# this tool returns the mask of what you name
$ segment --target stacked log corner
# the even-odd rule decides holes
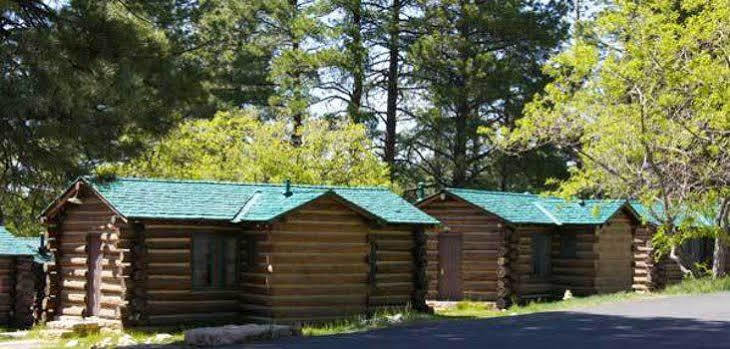
[[[14,309],[13,302],[15,291],[15,279],[14,275],[15,265],[15,258],[8,256],[1,256],[0,259],[0,325],[6,326],[10,324],[12,320],[12,314]]]
[[[428,266],[427,236],[423,229],[415,229],[413,232],[413,239],[414,243],[413,250],[414,276],[413,274],[413,293],[411,299],[411,304],[414,310],[421,312],[431,312],[434,310],[426,305],[426,298],[429,285],[426,270]]]
[[[45,276],[45,284],[44,297],[41,308],[42,314],[39,321],[45,322],[52,321],[58,313],[60,308],[60,295],[62,287],[62,279],[58,262],[63,256],[60,247],[61,237],[58,230],[58,220],[48,223],[46,243],[48,251],[55,257],[49,262],[45,263],[43,267]],[[62,217],[57,217],[57,219],[62,219]]]
[[[43,303],[45,277],[41,265],[35,262],[31,256],[2,256],[0,260],[0,325],[16,328],[29,328],[42,316],[40,309]]]
[[[149,325],[149,318],[146,311],[147,305],[147,250],[144,227],[142,223],[136,222],[131,224],[129,235],[132,242],[130,249],[131,282],[125,294],[125,299],[128,304],[122,318],[125,325]]]
[[[501,228],[498,247],[497,248],[497,297],[495,303],[496,307],[500,309],[505,309],[511,306],[513,295],[510,264],[510,241],[511,235],[509,230],[505,228]]]
[[[28,256],[18,256],[15,262],[15,278],[13,306],[14,307],[13,322],[13,326],[17,328],[29,328],[35,323],[35,307],[37,294],[36,287],[39,286],[36,280],[37,276],[34,270],[34,262],[32,257]]]
[[[648,225],[643,225],[636,228],[634,243],[634,276],[632,288],[636,291],[641,292],[653,292],[663,289],[669,285],[681,282],[683,275],[678,265],[666,256],[657,259],[651,240],[656,231],[655,227]]]

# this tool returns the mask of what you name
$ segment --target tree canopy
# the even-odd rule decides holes
[[[521,117],[523,104],[549,81],[547,76],[541,72],[541,66],[567,36],[568,25],[564,20],[568,7],[559,2],[523,1],[439,1],[422,1],[423,16],[417,21],[424,34],[419,36],[410,48],[409,57],[414,67],[413,79],[423,90],[422,100],[428,101],[425,108],[414,112],[416,123],[407,140],[409,164],[440,185],[488,187],[506,189],[515,187],[507,184],[507,180],[493,180],[500,177],[515,177],[509,165],[518,162],[516,158],[505,159],[488,136],[477,132],[480,127],[510,127]],[[549,173],[542,180],[551,176],[561,176],[561,166],[565,161],[559,157],[533,151],[531,159],[556,164],[554,173]]]
[[[285,121],[261,122],[255,112],[250,110],[219,112],[211,120],[196,120],[183,123],[150,149],[131,161],[100,169],[101,174],[111,172],[117,175],[191,179],[208,179],[257,182],[283,182],[288,179],[296,183],[311,184],[361,185],[388,185],[387,167],[371,150],[372,144],[368,137],[364,126],[345,121],[332,124],[324,120],[309,120],[304,122],[301,128],[301,145],[291,144]]]
[[[166,132],[194,105],[205,102],[197,70],[180,59],[177,48],[160,29],[124,7],[123,2],[75,0],[55,8],[43,1],[5,1],[0,4],[0,92],[0,218],[6,218],[8,224],[25,231],[34,227],[34,217],[69,179],[88,172],[100,162],[117,160],[133,155],[143,148],[150,139]]]
[[[545,66],[545,70],[554,80],[526,109],[526,118],[519,120],[515,132],[502,131],[513,145],[518,144],[524,149],[544,144],[557,145],[577,154],[579,160],[571,170],[571,178],[561,185],[565,195],[584,194],[638,199],[643,201],[663,227],[654,242],[671,249],[671,257],[681,259],[679,247],[684,240],[701,235],[717,236],[715,274],[723,273],[724,249],[730,211],[730,86],[727,82],[730,77],[730,4],[726,1],[685,1],[663,0],[637,1],[621,0],[584,28],[590,28],[564,52],[556,56]],[[710,215],[718,229],[696,229],[697,215]],[[688,271],[693,267],[684,261],[679,262]]]

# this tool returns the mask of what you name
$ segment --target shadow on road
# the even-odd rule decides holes
[[[634,318],[573,312],[553,312],[491,319],[447,321],[409,327],[385,329],[363,333],[326,337],[300,338],[277,342],[250,344],[245,348],[331,348],[340,347],[349,349],[370,348],[451,348],[455,347],[508,348],[512,349],[529,348],[583,348],[587,349],[608,348],[640,348],[645,349],[658,348],[730,348],[730,321],[704,321],[692,319],[664,318]]]
[[[294,338],[268,342],[252,343],[226,348],[258,348],[263,349],[286,348],[342,348],[353,349],[376,348],[477,348],[489,349],[556,348],[560,349],[575,348],[587,349],[618,348],[622,349],[635,348],[647,349],[686,348],[730,348],[730,321],[705,321],[693,319],[669,318],[640,318],[572,312],[550,312],[545,313],[476,320],[460,320],[444,321],[335,336]]]

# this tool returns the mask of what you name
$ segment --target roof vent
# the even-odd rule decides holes
[[[79,205],[83,204],[82,200],[79,199],[78,196],[80,192],[81,188],[81,183],[82,182],[78,181],[75,186],[75,188],[73,196],[67,199],[68,202],[74,204]]]
[[[291,182],[288,178],[285,182],[285,189],[284,193],[283,193],[285,197],[289,197],[293,195],[293,193],[291,190]]]
[[[584,206],[586,205],[586,201],[584,199],[580,199],[578,202],[580,206]]]

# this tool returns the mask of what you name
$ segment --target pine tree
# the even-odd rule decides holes
[[[428,102],[427,107],[417,114],[416,125],[408,140],[408,155],[412,166],[441,185],[462,186],[473,185],[485,177],[489,179],[499,172],[494,170],[501,155],[495,150],[490,138],[478,132],[480,128],[493,128],[511,124],[520,117],[523,104],[548,81],[541,71],[541,65],[566,37],[568,27],[564,20],[568,7],[557,2],[526,1],[514,0],[490,2],[467,0],[428,0],[420,3],[424,16],[418,25],[425,33],[412,45],[408,56],[414,67],[414,80],[424,87],[421,99]]]

